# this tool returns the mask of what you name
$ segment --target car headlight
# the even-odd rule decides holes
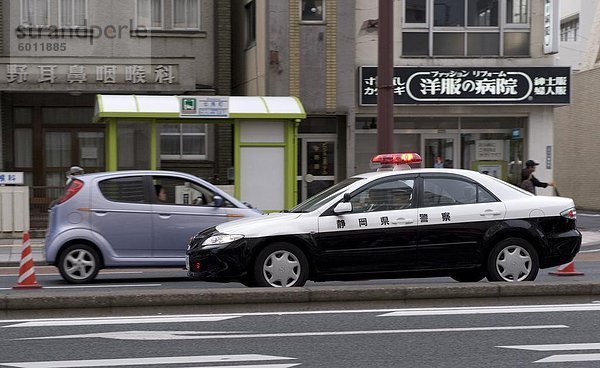
[[[209,249],[218,248],[243,238],[245,235],[233,234],[220,234],[209,237],[202,244],[202,249]]]

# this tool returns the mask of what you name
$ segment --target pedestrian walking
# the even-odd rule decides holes
[[[525,167],[522,171],[521,183],[520,181],[519,187],[533,194],[535,194],[535,188],[532,181],[531,180],[532,175],[532,171],[526,168]]]
[[[530,178],[529,179],[533,185],[533,191],[530,191],[534,194],[536,194],[536,187],[546,188],[546,187],[550,186],[554,187],[554,182],[552,181],[547,183],[539,181],[533,174],[535,170],[538,163],[533,160],[526,161],[526,167],[522,171],[522,181],[524,177]]]

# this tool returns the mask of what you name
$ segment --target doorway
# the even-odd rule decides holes
[[[459,156],[460,148],[459,146],[460,142],[458,134],[421,134],[421,154],[423,161],[422,166],[426,168],[460,168]]]
[[[297,181],[298,185],[298,203],[306,199],[331,186],[335,183],[337,158],[336,155],[337,144],[335,135],[311,135],[298,138],[298,157],[299,161]]]

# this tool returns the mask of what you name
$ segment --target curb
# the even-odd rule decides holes
[[[506,297],[547,296],[557,297],[564,296],[593,296],[600,295],[600,281],[596,282],[542,283],[529,283],[515,284],[493,283],[488,284],[468,283],[450,286],[433,284],[416,286],[412,285],[354,286],[323,287],[315,286],[289,289],[255,288],[184,290],[115,291],[79,293],[75,295],[69,292],[50,292],[42,290],[18,291],[13,290],[0,297],[0,311],[15,311],[49,309],[63,309],[118,308],[129,307],[210,306],[252,304],[311,303],[336,302],[391,301],[408,301],[434,299],[508,298]]]

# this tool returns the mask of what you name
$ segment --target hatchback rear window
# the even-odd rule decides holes
[[[104,180],[99,183],[99,188],[103,196],[110,201],[133,203],[146,203],[144,192],[144,180],[142,176],[136,177],[119,178]]]

